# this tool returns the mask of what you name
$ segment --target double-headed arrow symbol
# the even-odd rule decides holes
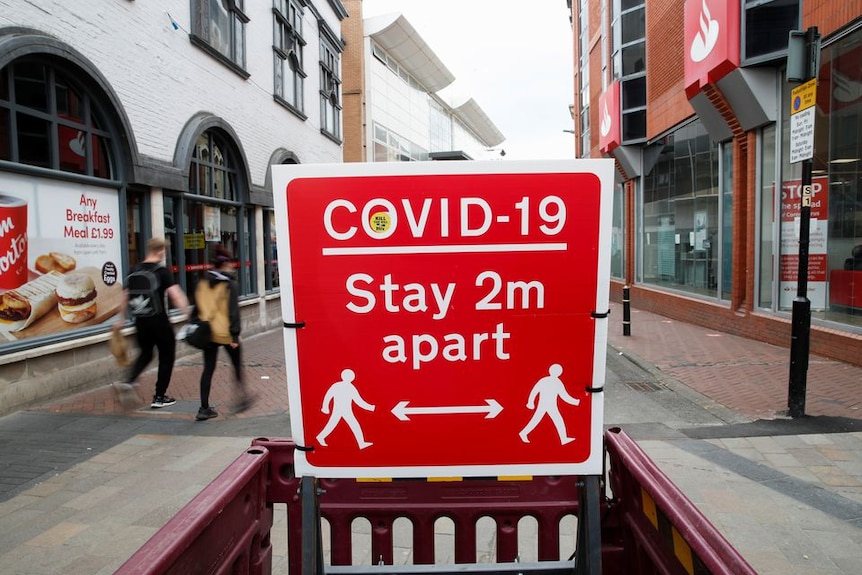
[[[495,418],[504,408],[495,400],[491,399],[486,399],[485,405],[469,406],[446,406],[424,407],[408,407],[409,401],[401,401],[392,409],[392,413],[400,420],[405,421],[409,421],[409,415],[459,414],[480,413],[486,413],[485,419]]]

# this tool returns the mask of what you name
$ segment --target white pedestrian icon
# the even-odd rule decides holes
[[[355,375],[354,371],[350,369],[344,369],[341,373],[341,380],[332,384],[326,393],[323,401],[322,412],[326,414],[332,413],[325,427],[317,436],[318,443],[322,446],[328,446],[325,440],[341,420],[345,421],[351,429],[360,449],[365,449],[373,444],[365,441],[361,427],[353,412],[353,403],[365,410],[373,412],[376,407],[363,400],[353,382]]]
[[[575,406],[579,405],[580,401],[572,396],[567,392],[563,383],[559,377],[563,370],[560,364],[552,364],[549,369],[549,375],[541,378],[533,387],[526,405],[528,409],[535,409],[532,418],[519,434],[521,440],[525,443],[529,443],[528,435],[546,415],[552,420],[560,439],[562,445],[568,444],[576,439],[567,436],[564,422],[558,407],[558,399]]]

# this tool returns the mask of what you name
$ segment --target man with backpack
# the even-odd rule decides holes
[[[114,329],[119,329],[123,326],[125,312],[134,321],[137,341],[140,353],[132,365],[127,382],[116,384],[122,405],[130,407],[136,400],[135,388],[138,377],[152,360],[154,347],[158,349],[158,373],[151,408],[160,408],[175,404],[176,400],[166,394],[174,365],[176,340],[173,328],[167,314],[166,295],[174,306],[183,310],[187,316],[190,312],[189,302],[181,287],[175,282],[173,274],[164,265],[167,242],[161,238],[151,238],[147,244],[147,253],[145,259],[133,269],[127,278],[124,287],[120,315]]]

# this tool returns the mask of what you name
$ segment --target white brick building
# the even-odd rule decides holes
[[[109,327],[116,316],[122,278],[141,257],[146,239],[164,235],[171,243],[167,262],[182,287],[189,293],[218,243],[233,249],[242,263],[240,277],[245,334],[277,326],[281,322],[269,169],[272,163],[340,162],[342,157],[340,56],[343,50],[340,29],[347,12],[340,0],[42,0],[35,2],[0,0],[0,294],[36,285],[33,300],[50,291],[51,274],[36,264],[38,257],[56,253],[73,256],[76,272],[89,273],[97,284],[97,317],[75,325],[60,320],[55,305],[33,305],[30,318],[14,317],[0,308],[0,413],[6,413],[63,392],[118,378],[105,347]]]

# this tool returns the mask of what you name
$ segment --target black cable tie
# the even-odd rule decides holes
[[[604,391],[604,387],[588,387],[584,390],[588,393],[601,393]]]
[[[312,446],[305,446],[295,445],[295,450],[296,450],[304,452],[309,452],[314,451],[315,448]]]
[[[303,322],[292,323],[288,322],[284,322],[284,328],[294,328],[292,329],[300,328],[304,328],[306,324]]]
[[[595,319],[601,319],[609,317],[611,311],[609,308],[608,311],[603,313],[595,312],[596,311],[591,312],[591,317]]]

